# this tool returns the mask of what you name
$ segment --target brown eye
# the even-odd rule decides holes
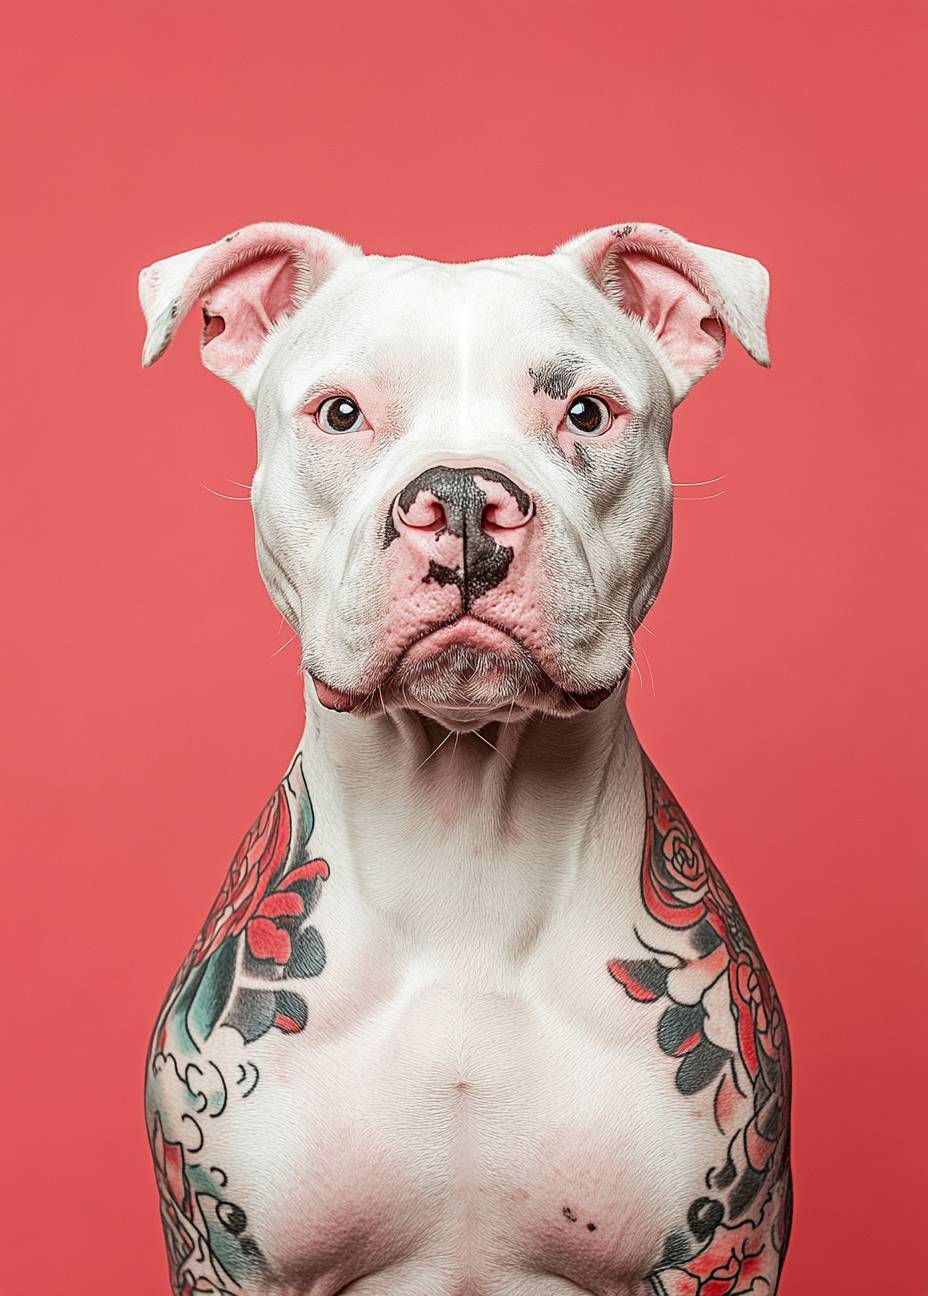
[[[340,434],[350,433],[359,430],[364,421],[364,416],[356,402],[350,398],[342,395],[329,398],[320,405],[317,415],[317,420],[323,431]]]
[[[575,434],[583,436],[593,436],[602,434],[611,424],[611,413],[608,406],[599,397],[584,395],[575,399],[568,409],[566,417],[568,429]]]

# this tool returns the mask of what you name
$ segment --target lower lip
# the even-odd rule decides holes
[[[524,650],[512,636],[475,617],[466,614],[454,622],[424,636],[412,644],[404,655],[405,660],[415,663],[428,660],[439,655],[453,645],[464,645],[495,652],[505,656],[515,656]],[[349,713],[363,699],[332,687],[314,678],[314,683],[319,701],[326,709]],[[593,710],[621,684],[628,671],[624,671],[616,685],[584,694],[566,692],[566,697],[585,710]]]
[[[453,623],[430,633],[412,644],[405,654],[406,660],[410,662],[424,661],[439,654],[451,646],[460,645],[502,653],[508,655],[517,655],[521,650],[510,635],[472,616],[465,615]]]
[[[318,700],[322,706],[329,710],[341,712],[351,712],[357,700],[347,693],[331,686],[312,676]]]
[[[571,699],[584,710],[589,711],[595,710],[614,690],[618,685],[600,689],[584,694],[575,693],[567,694]]]
[[[474,617],[465,615],[453,623],[430,633],[412,644],[404,655],[405,660],[415,663],[431,659],[453,645],[465,645],[509,656],[517,655],[521,650],[511,636]],[[333,687],[316,677],[312,677],[318,700],[325,709],[344,713],[352,711],[363,698],[358,695],[354,695]]]

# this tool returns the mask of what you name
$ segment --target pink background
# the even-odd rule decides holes
[[[208,492],[242,495],[254,458],[251,415],[232,390],[200,369],[192,324],[155,371],[142,372],[135,278],[140,266],[258,219],[293,219],[332,229],[374,251],[460,259],[547,249],[579,230],[622,220],[655,220],[707,244],[758,256],[772,271],[771,372],[756,367],[737,346],[679,410],[671,466],[679,482],[723,481],[679,490],[675,555],[648,634],[633,706],[644,740],[736,888],[775,973],[790,1019],[795,1053],[796,1226],[782,1294],[916,1292],[924,1214],[924,995],[923,655],[913,640],[924,628],[925,394],[916,369],[925,299],[924,106],[915,92],[926,36],[920,4],[487,4],[112,4],[19,6],[0,84],[12,116],[12,228],[5,241],[5,542],[9,595],[5,848],[4,1173],[4,1291],[54,1296],[165,1296],[167,1280],[140,1105],[144,1047],[162,992],[210,902],[238,839],[282,771],[302,726],[296,659],[256,575],[248,507]]]

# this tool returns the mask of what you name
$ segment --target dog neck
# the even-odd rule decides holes
[[[639,866],[643,807],[639,745],[626,708],[624,687],[594,710],[569,719],[533,716],[473,733],[453,734],[413,711],[393,711],[365,719],[320,708],[308,684],[306,725],[301,745],[305,772],[316,815],[318,842],[343,877],[347,876],[368,909],[407,935],[443,944],[477,940],[482,935],[519,949],[533,936],[556,900],[602,876],[601,870]]]

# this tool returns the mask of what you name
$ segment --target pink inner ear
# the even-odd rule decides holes
[[[668,357],[675,366],[694,381],[720,362],[724,350],[725,330],[707,300],[687,278],[673,269],[643,254],[621,254],[620,273],[622,308],[642,319],[659,337]]]
[[[255,359],[273,324],[294,306],[297,270],[290,253],[282,252],[256,258],[227,274],[213,284],[203,298],[205,325],[202,344],[203,359],[208,368],[220,373],[229,373],[245,367]]]

